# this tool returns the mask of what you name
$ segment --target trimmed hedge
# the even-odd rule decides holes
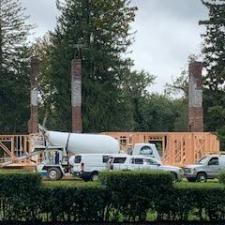
[[[225,171],[224,171],[220,173],[218,178],[220,183],[221,183],[225,184]]]
[[[110,221],[119,222],[138,222],[150,220],[171,221],[189,221],[187,220],[218,221],[225,220],[225,188],[221,187],[206,187],[203,185],[196,187],[189,185],[186,187],[178,187],[178,185],[173,185],[171,175],[166,173],[150,173],[146,172],[111,172],[100,174],[101,184],[94,186],[86,186],[68,187],[64,186],[56,187],[46,187],[41,184],[41,179],[38,175],[32,174],[0,174],[0,221],[28,221],[40,223],[41,222],[112,222]]]
[[[173,177],[170,173],[155,171],[117,171],[103,172],[100,176],[100,180],[110,195],[111,200],[110,207],[111,208],[110,213],[106,219],[116,221],[123,215],[123,220],[135,222],[136,221],[145,221],[149,211],[154,209],[155,201],[155,196],[157,196],[172,188],[172,181]]]

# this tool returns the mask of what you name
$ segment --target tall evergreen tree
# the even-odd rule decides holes
[[[220,137],[224,136],[225,124],[224,126],[225,119],[225,115],[222,109],[224,108],[225,102],[225,0],[202,0],[202,2],[207,8],[209,12],[209,16],[208,20],[199,22],[206,27],[206,31],[204,35],[204,44],[203,48],[204,60],[207,71],[205,82],[204,98],[204,102],[205,120],[206,129],[212,131],[217,131]],[[220,139],[224,142],[221,144],[225,146],[225,137]]]
[[[26,23],[28,17],[24,15],[25,10],[22,6],[20,0],[0,0],[0,104],[1,102],[0,111],[0,122],[1,132],[24,132],[27,130],[26,126],[29,116],[29,72],[28,67],[29,53],[27,45],[27,39],[31,26]]]
[[[60,12],[55,31],[50,34],[50,40],[49,47],[47,51],[48,58],[43,69],[42,84],[45,97],[48,103],[46,107],[52,106],[48,111],[51,111],[51,121],[46,125],[51,129],[71,130],[70,83],[70,69],[71,61],[76,53],[75,44],[82,44],[82,77],[83,89],[82,93],[83,109],[82,107],[84,131],[94,132],[98,132],[106,130],[130,130],[134,128],[132,105],[123,90],[123,78],[130,74],[130,68],[132,61],[124,56],[129,46],[131,45],[133,37],[130,31],[130,24],[134,20],[136,7],[130,7],[130,0],[118,0],[114,1],[96,0],[68,0],[64,1],[57,1],[57,6]]]
[[[203,35],[204,39],[204,46],[203,50],[204,56],[204,61],[207,68],[207,74],[205,82],[207,88],[213,91],[225,91],[225,63],[224,65],[225,57],[225,41],[224,43],[225,37],[225,0],[202,0],[202,3],[208,8],[209,12],[209,19],[205,21],[200,21],[200,25],[201,24],[206,26],[206,33]]]

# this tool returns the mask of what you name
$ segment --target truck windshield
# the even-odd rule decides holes
[[[196,163],[202,165],[206,163],[207,163],[208,159],[209,158],[205,156],[205,157],[202,158]]]

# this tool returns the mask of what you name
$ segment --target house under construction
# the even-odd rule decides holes
[[[189,117],[188,126],[190,132],[136,132],[106,132],[104,133],[115,138],[120,142],[121,150],[126,151],[137,143],[154,143],[161,152],[163,163],[182,166],[186,164],[193,163],[204,155],[215,153],[219,153],[220,147],[217,137],[211,133],[203,132],[203,120],[202,97],[202,64],[199,62],[192,61],[189,66]],[[35,57],[33,57],[31,63],[31,116],[28,124],[28,128],[30,135],[0,135],[0,164],[20,167],[27,166],[36,166],[41,160],[41,156],[36,156],[31,159],[17,160],[22,156],[27,155],[32,152],[35,145],[44,145],[44,137],[38,133],[38,80],[40,65],[39,60]],[[81,82],[82,78],[81,73],[81,59],[73,59],[71,66],[71,90],[72,126],[74,132],[82,133],[82,116],[81,107],[82,103],[81,88]]]

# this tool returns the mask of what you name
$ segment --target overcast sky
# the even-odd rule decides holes
[[[132,28],[137,31],[135,43],[132,48],[132,58],[135,60],[135,69],[143,69],[157,76],[155,83],[151,90],[155,91],[162,92],[166,82],[170,82],[172,78],[179,74],[181,70],[185,68],[189,54],[200,54],[202,39],[200,35],[205,30],[198,25],[198,21],[207,18],[207,10],[202,4],[200,0],[132,0],[134,4],[138,6],[138,10],[136,20]],[[41,36],[49,30],[53,30],[55,26],[57,12],[55,4],[55,0],[21,0],[27,9],[27,13],[32,16],[30,17],[31,22],[37,25],[34,36],[37,37]]]

